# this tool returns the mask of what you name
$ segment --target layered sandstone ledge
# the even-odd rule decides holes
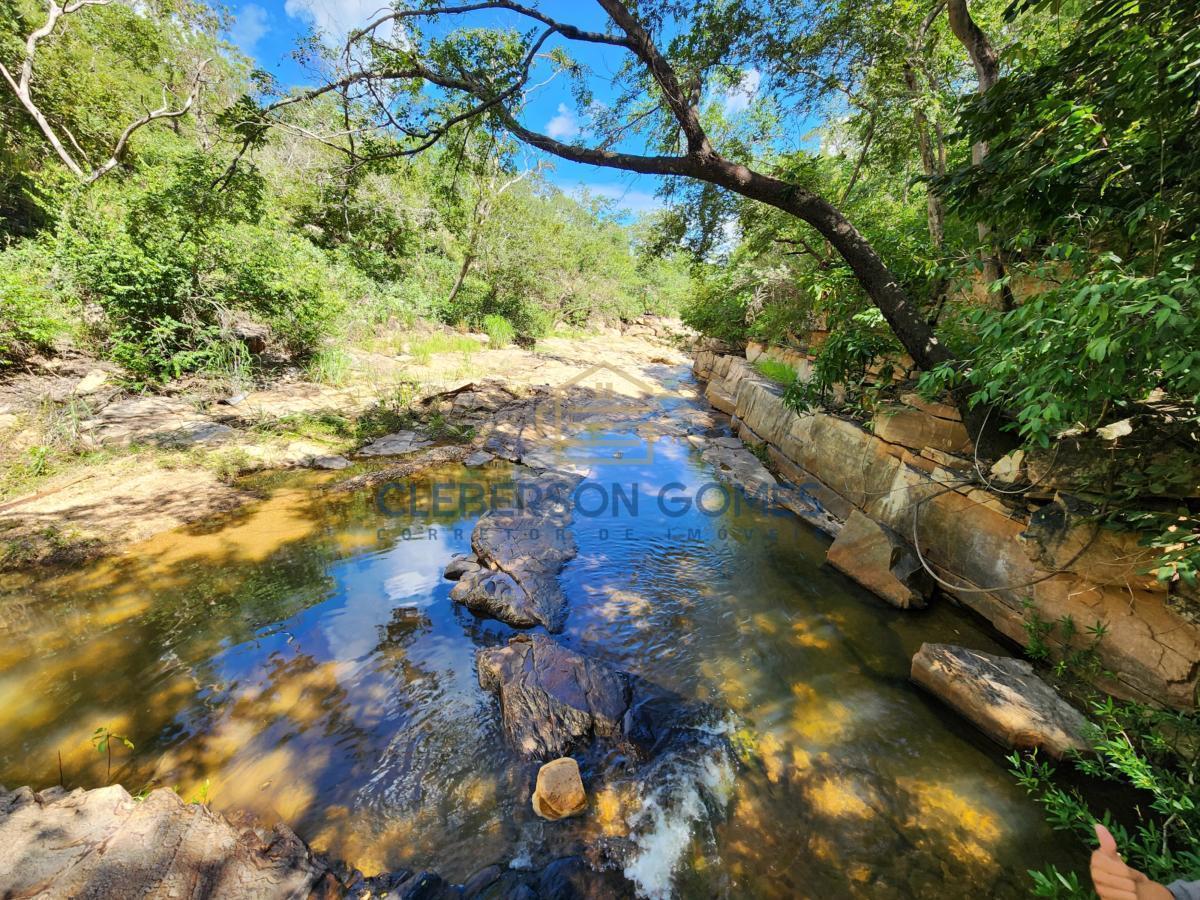
[[[1050,490],[1046,504],[1032,513],[1027,503],[985,489],[971,455],[969,437],[952,408],[915,399],[877,411],[872,432],[859,425],[826,413],[798,414],[783,403],[781,386],[758,373],[745,358],[702,348],[695,353],[694,372],[707,383],[706,394],[712,405],[733,417],[734,429],[746,444],[765,443],[779,474],[822,502],[830,514],[844,522],[857,510],[912,549],[914,543],[935,574],[959,589],[942,591],[986,618],[1001,632],[1023,646],[1029,646],[1031,623],[1056,623],[1069,615],[1077,631],[1070,637],[1059,627],[1040,637],[1058,654],[1067,642],[1081,647],[1090,640],[1087,629],[1102,622],[1107,631],[1096,647],[1102,667],[1111,675],[1098,685],[1116,696],[1183,708],[1195,708],[1200,667],[1200,617],[1191,614],[1194,601],[1173,594],[1145,572],[1150,556],[1135,535],[1110,532],[1074,516],[1073,497]],[[871,587],[882,595],[877,577]]]

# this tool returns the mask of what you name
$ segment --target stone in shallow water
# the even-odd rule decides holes
[[[1069,750],[1088,750],[1088,744],[1084,737],[1086,725],[1084,717],[1035,674],[1033,666],[1027,661],[993,655],[953,645],[924,643],[912,660],[911,679],[937,696],[999,743],[1014,749],[1040,749],[1059,759]]]
[[[505,731],[516,750],[527,757],[544,759],[564,756],[574,747],[587,745],[594,737],[620,737],[623,733],[625,716],[631,701],[631,689],[627,676],[600,662],[563,647],[549,637],[537,634],[514,636],[506,646],[477,652],[478,677],[482,688],[498,694]]]
[[[343,456],[337,455],[319,455],[313,457],[308,461],[308,465],[312,468],[326,470],[339,470],[344,469],[350,466],[351,462]]]
[[[555,821],[581,813],[587,807],[587,798],[577,762],[572,757],[562,757],[542,765],[538,773],[535,790],[531,801],[534,812],[544,819]]]
[[[469,554],[455,554],[445,568],[444,577],[448,580],[457,580],[480,569],[480,565],[477,559]]]
[[[462,573],[450,596],[452,601],[461,603],[479,615],[492,617],[518,628],[542,625],[552,632],[561,631],[566,617],[566,599],[557,580],[557,573],[578,551],[568,527],[571,521],[572,492],[579,481],[577,477],[560,473],[546,472],[530,480],[518,482],[514,494],[521,504],[518,508],[504,512],[493,510],[480,518],[472,534],[472,546],[480,566],[478,570]]]
[[[463,573],[450,593],[450,600],[462,604],[478,615],[497,619],[516,628],[528,628],[540,625],[560,627],[559,599],[561,592],[555,584],[547,584],[545,579],[540,577],[527,577],[519,584],[509,573],[483,568],[477,568],[473,571]]]
[[[494,454],[481,450],[472,453],[464,459],[464,464],[468,467],[479,467],[485,465],[495,459]]]

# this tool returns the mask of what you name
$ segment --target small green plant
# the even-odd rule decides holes
[[[210,800],[210,779],[206,778],[203,784],[197,790],[189,802],[198,805],[207,805]]]
[[[352,360],[348,352],[344,348],[335,346],[327,346],[320,349],[309,358],[306,365],[306,372],[313,381],[334,386],[343,386],[349,382],[352,369]]]
[[[106,756],[107,764],[105,784],[111,783],[112,749],[113,741],[119,742],[131,751],[136,747],[128,737],[114,733],[106,726],[100,726],[92,733],[91,742],[99,754]]]
[[[755,361],[754,368],[761,374],[772,380],[785,385],[791,385],[796,381],[797,373],[793,368],[782,362],[764,356]]]
[[[516,331],[512,324],[502,316],[490,313],[483,318],[483,328],[489,339],[489,347],[499,349],[509,346],[513,341],[516,335]]]
[[[770,470],[773,466],[773,462],[770,456],[767,442],[761,442],[756,444],[746,444],[747,447],[764,466]]]
[[[1118,816],[1107,810],[1097,816],[1077,787],[1064,787],[1058,781],[1055,768],[1035,753],[1013,754],[1008,758],[1017,781],[1044,807],[1051,827],[1076,834],[1085,846],[1094,847],[1093,822],[1102,822],[1112,833],[1126,863],[1162,884],[1177,879],[1192,880],[1200,878],[1200,802],[1195,783],[1200,765],[1200,720],[1194,712],[1174,712],[1106,698],[1092,703],[1092,724],[1086,736],[1095,752],[1071,754],[1071,761],[1078,773],[1135,791],[1135,802],[1123,804]],[[1036,897],[1093,897],[1072,873],[1064,874],[1052,867],[1030,873]]]

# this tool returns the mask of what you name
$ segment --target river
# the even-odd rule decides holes
[[[528,799],[536,767],[514,755],[504,742],[495,699],[476,682],[474,651],[505,642],[514,630],[452,604],[442,570],[451,554],[467,551],[481,502],[523,471],[507,462],[432,470],[390,488],[345,494],[326,490],[329,474],[292,473],[257,479],[265,499],[203,526],[158,536],[123,556],[76,567],[5,576],[0,602],[0,784],[96,786],[108,777],[109,758],[91,743],[98,728],[127,738],[134,747],[112,740],[111,778],[131,789],[164,785],[218,808],[290,824],[307,842],[371,874],[398,867],[430,868],[457,882],[486,864],[542,866],[558,852],[583,852],[626,873],[630,892],[652,897],[1023,896],[1029,868],[1072,863],[1067,847],[1008,773],[1003,751],[908,682],[910,658],[924,640],[1005,652],[980,622],[943,599],[924,611],[897,611],[822,563],[829,540],[792,516],[758,508],[716,485],[713,472],[684,438],[591,430],[574,453],[601,460],[579,491],[573,528],[579,551],[560,576],[570,606],[562,642],[624,670],[663,693],[712,711],[707,726],[723,748],[679,765],[657,764],[635,778],[608,779],[612,761],[599,751],[582,760],[592,806],[582,818],[546,824],[532,814]]]

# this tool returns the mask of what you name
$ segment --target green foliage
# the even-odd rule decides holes
[[[0,252],[0,369],[13,365],[32,353],[48,349],[56,337],[69,330],[68,312],[57,294],[54,284],[52,261],[46,245],[36,241],[27,241]]]
[[[93,733],[90,741],[99,754],[106,756],[107,764],[105,784],[111,783],[112,753],[112,746],[115,741],[122,744],[131,751],[136,747],[128,737],[114,733],[106,726],[100,726]]]
[[[877,310],[868,309],[851,317],[851,326],[832,333],[819,350],[814,362],[811,377],[805,381],[797,381],[784,393],[784,401],[794,409],[803,411],[819,406],[828,406],[833,402],[835,386],[842,386],[851,400],[858,397],[866,387],[870,368],[879,363],[877,379],[886,385],[892,378],[893,364],[886,361],[897,354],[898,346]]]
[[[1034,753],[1009,757],[1019,782],[1044,806],[1048,820],[1055,829],[1074,832],[1087,847],[1096,845],[1092,824],[1098,820],[1111,830],[1126,863],[1159,882],[1200,879],[1200,814],[1195,787],[1200,745],[1200,721],[1194,713],[1168,711],[1105,699],[1094,703],[1088,737],[1096,752],[1071,755],[1072,766],[1085,777],[1113,784],[1131,800],[1120,805],[1117,812],[1096,813],[1077,787],[1062,786],[1054,767]],[[1051,869],[1032,873],[1035,895],[1046,897],[1089,897],[1092,893],[1070,877]]]
[[[1200,49],[1200,13],[1192,2],[1137,4],[1108,0],[1090,5],[1070,41],[1056,54],[1015,53],[1013,70],[984,96],[965,104],[962,123],[969,136],[990,146],[986,166],[952,170],[942,185],[953,207],[966,215],[986,217],[1004,234],[1013,272],[1037,276],[1044,289],[1009,312],[979,310],[968,318],[979,339],[970,378],[980,402],[998,403],[1012,410],[1023,438],[1046,446],[1056,431],[1076,423],[1095,427],[1118,408],[1143,400],[1154,388],[1192,407],[1200,400],[1200,293],[1195,275],[1200,245],[1200,156],[1196,152],[1195,110],[1200,102],[1200,74],[1193,62]]]
[[[1013,410],[1018,430],[1027,441],[1048,447],[1055,434],[1078,423],[1090,428],[1102,425],[1113,412],[1159,388],[1191,405],[1200,402],[1200,280],[1195,277],[1197,250],[1191,247],[1165,259],[1161,271],[1144,274],[1109,253],[1094,262],[1087,272],[1033,296],[1007,314],[979,308],[966,315],[978,335],[976,362],[969,377],[976,390],[977,401]]]
[[[483,328],[489,339],[489,347],[498,349],[510,345],[517,333],[509,321],[501,316],[492,314],[484,317],[483,322]]]
[[[264,182],[257,170],[244,165],[225,178],[221,162],[198,151],[169,156],[143,174],[136,191],[125,188],[91,196],[69,209],[60,228],[58,252],[65,273],[82,300],[100,305],[107,317],[109,354],[137,375],[152,380],[198,370],[231,370],[246,365],[246,352],[235,331],[242,320],[264,323],[282,349],[300,356],[312,351],[341,315],[347,301],[333,266],[305,240],[262,222]]]

